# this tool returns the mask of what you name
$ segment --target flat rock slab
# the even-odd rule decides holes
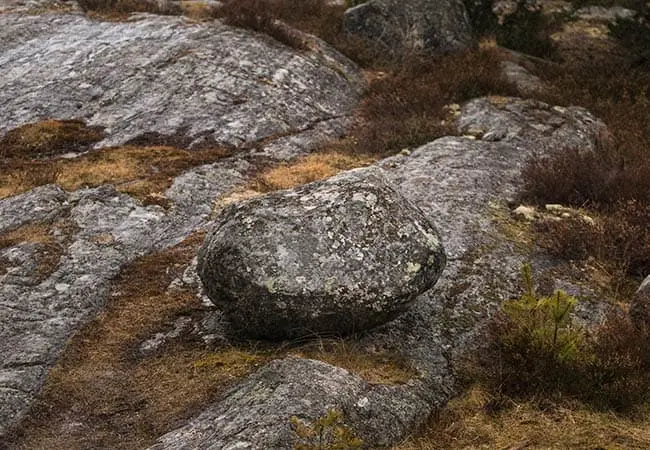
[[[561,150],[567,142],[591,149],[606,131],[605,124],[581,108],[554,108],[543,103],[511,98],[480,98],[462,106],[459,125],[463,129],[482,128],[476,137],[446,137],[420,147],[410,154],[385,159],[378,163],[397,190],[435,221],[448,257],[447,266],[434,288],[421,295],[409,310],[391,322],[372,331],[363,341],[369,348],[395,352],[405,358],[420,375],[401,385],[369,385],[352,374],[296,358],[274,362],[209,407],[186,425],[161,437],[154,449],[227,448],[269,449],[290,448],[295,439],[289,419],[294,415],[310,423],[332,408],[341,410],[350,426],[369,448],[391,447],[401,441],[454,394],[454,364],[464,352],[476,345],[477,329],[503,301],[519,294],[518,274],[523,262],[536,261],[530,251],[512,240],[503,229],[503,214],[510,214],[506,202],[517,193],[521,168],[533,150],[546,151]],[[318,395],[310,395],[309,385]]]
[[[292,338],[316,334],[345,334],[362,331],[390,320],[408,308],[416,296],[432,287],[444,268],[445,256],[438,234],[431,220],[395,190],[379,169],[360,169],[292,190],[276,192],[228,207],[216,220],[216,227],[207,237],[199,255],[198,270],[209,297],[225,312],[236,329],[249,336],[274,339]]]
[[[263,35],[226,26],[219,23],[192,23],[183,18],[143,15],[123,23],[95,21],[81,15],[22,15],[0,13],[0,105],[0,135],[18,126],[44,119],[84,119],[90,124],[106,127],[106,138],[96,147],[120,145],[140,137],[156,137],[193,146],[222,144],[238,145],[280,134],[293,133],[312,128],[320,122],[345,115],[356,103],[363,83],[360,73],[348,60],[313,38],[311,51],[299,52]]]

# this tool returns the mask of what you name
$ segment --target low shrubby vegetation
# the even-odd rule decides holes
[[[473,375],[495,396],[491,407],[498,408],[507,403],[508,399],[527,400],[531,399],[561,402],[569,400],[577,400],[596,409],[630,413],[650,399],[650,343],[647,329],[636,329],[622,312],[611,312],[602,325],[587,329],[576,323],[573,315],[578,299],[558,290],[547,296],[536,294],[530,266],[526,266],[523,271],[524,293],[520,298],[506,302],[488,327],[488,345],[481,351],[479,371]]]
[[[613,63],[608,66],[577,67],[547,68],[541,73],[555,89],[543,98],[551,104],[584,106],[607,123],[609,132],[595,149],[558,149],[554,154],[534,156],[523,172],[522,200],[536,204],[558,203],[584,209],[596,219],[592,224],[579,220],[541,224],[538,228],[542,242],[557,255],[572,260],[586,261],[590,257],[621,275],[644,276],[650,272],[650,231],[647,225],[650,214],[650,123],[647,119],[650,115],[650,71]]]

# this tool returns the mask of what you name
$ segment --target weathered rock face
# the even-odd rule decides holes
[[[643,328],[650,328],[650,276],[647,276],[643,281],[636,292],[631,302],[629,314],[634,326],[640,329]]]
[[[0,234],[34,222],[70,221],[72,234],[59,241],[64,254],[43,280],[28,272],[36,266],[37,247],[21,244],[1,250],[0,282],[0,437],[21,418],[32,403],[68,337],[104,307],[111,281],[126,264],[145,254],[173,246],[191,234],[209,225],[213,199],[245,184],[255,157],[284,159],[310,150],[317,143],[341,133],[364,85],[359,73],[347,60],[316,40],[312,53],[298,52],[261,35],[220,25],[192,23],[181,18],[146,16],[120,23],[94,21],[80,15],[27,15],[0,13],[0,134],[22,124],[46,118],[81,118],[106,127],[106,140],[99,146],[123,143],[146,133],[180,136],[195,145],[221,143],[248,145],[261,138],[282,134],[280,139],[270,139],[251,152],[192,169],[177,177],[164,195],[170,202],[170,209],[144,205],[109,186],[68,193],[51,184],[0,202]],[[1,9],[19,2],[0,2]]]
[[[359,36],[395,56],[403,56],[423,52],[434,54],[445,54],[469,48],[475,45],[470,23],[464,3],[460,0],[410,0],[406,1],[396,0],[371,0],[346,11],[344,26],[347,33]]]
[[[199,273],[210,298],[227,313],[233,325],[246,334],[257,337],[283,338],[322,333],[344,334],[364,330],[386,322],[405,310],[417,295],[433,286],[445,264],[444,250],[433,224],[415,207],[392,188],[379,169],[358,169],[325,181],[310,184],[291,191],[280,191],[230,207],[216,220],[217,224],[199,253]]]
[[[554,108],[543,103],[510,98],[484,98],[472,101],[462,107],[459,123],[463,130],[480,129],[475,138],[465,137],[442,138],[415,150],[410,154],[385,159],[378,164],[398,190],[437,223],[447,254],[447,267],[435,286],[417,299],[409,310],[392,321],[371,331],[363,340],[370,348],[392,351],[404,356],[420,374],[405,384],[396,386],[368,385],[354,375],[326,366],[295,358],[274,362],[214,404],[185,426],[162,437],[155,448],[291,448],[290,418],[294,415],[308,421],[314,420],[332,408],[340,409],[355,432],[369,448],[392,447],[424,421],[431,412],[448,400],[454,390],[454,365],[458,357],[475,343],[477,330],[502,301],[519,295],[518,273],[523,262],[542,263],[530,248],[513,241],[504,229],[502,216],[509,216],[508,200],[516,194],[520,170],[532,150],[560,150],[568,140],[585,148],[593,146],[605,129],[605,125],[582,108]],[[304,385],[310,385],[319,396],[306,396]],[[298,397],[291,394],[295,388]]]
[[[43,119],[84,119],[90,124],[106,127],[106,139],[96,146],[116,145],[154,134],[190,145],[240,144],[256,141],[275,135],[302,131],[337,117],[355,104],[363,83],[359,72],[346,58],[316,42],[314,52],[298,52],[265,36],[222,25],[218,22],[197,24],[182,18],[140,15],[138,20],[120,23],[95,21],[80,15],[37,15],[1,14],[0,19],[0,84],[4,87],[0,92],[0,135],[17,126]]]

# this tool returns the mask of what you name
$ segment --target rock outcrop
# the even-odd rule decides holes
[[[0,201],[0,234],[32,223],[70,221],[61,257],[44,279],[25,277],[20,266],[33,267],[34,251],[20,245],[2,249],[0,255],[0,436],[25,415],[70,334],[100,311],[106,302],[110,283],[124,265],[145,254],[172,246],[209,224],[214,199],[246,183],[254,158],[288,158],[310,150],[316,143],[341,133],[364,85],[358,70],[346,59],[315,39],[312,53],[288,48],[266,36],[213,23],[193,23],[182,18],[141,15],[124,22],[101,22],[79,15],[2,13],[0,17],[0,104],[0,133],[36,120],[79,118],[105,127],[106,138],[98,147],[123,143],[140,137],[176,139],[189,145],[214,145],[218,143],[255,147],[249,152],[189,170],[176,178],[164,193],[171,207],[145,206],[109,185],[67,193],[52,184]]]
[[[451,53],[473,47],[475,43],[468,15],[464,3],[460,0],[441,0],[437,1],[421,0],[371,0],[346,10],[344,26],[347,33],[358,36],[379,47],[379,49],[393,56],[406,56],[419,53],[440,54]]]
[[[228,316],[234,327],[249,336],[275,339],[324,334],[345,334],[362,331],[387,322],[408,308],[415,297],[434,286],[445,264],[444,250],[431,220],[393,189],[379,169],[360,169],[292,190],[273,193],[231,206],[216,221],[216,227],[208,236],[199,254],[199,273],[209,296]]]
[[[275,41],[269,37],[222,25],[218,22],[197,24],[183,18],[140,15],[129,22],[101,22],[79,15],[36,15],[0,14],[0,65],[3,69],[0,79],[3,88],[0,92],[0,134],[23,124],[44,119],[84,119],[88,124],[105,127],[106,138],[96,147],[124,144],[144,137],[162,142],[169,141],[191,146],[240,145],[277,135],[308,130],[322,122],[339,118],[356,103],[362,84],[361,74],[347,59],[315,41],[315,52],[299,52]]]
[[[462,354],[474,345],[477,330],[501,302],[518,294],[518,274],[522,263],[533,259],[532,249],[512,240],[504,229],[502,217],[509,216],[508,200],[516,194],[521,169],[532,150],[549,151],[563,148],[566,142],[579,144],[585,148],[593,147],[605,129],[605,125],[582,108],[554,108],[543,103],[510,98],[480,98],[463,106],[458,121],[461,130],[477,130],[474,136],[441,138],[408,154],[392,157],[378,163],[398,190],[436,223],[447,252],[447,267],[434,288],[421,295],[409,310],[391,322],[372,331],[362,341],[371,348],[392,351],[407,359],[419,375],[402,385],[369,385],[354,375],[329,367],[296,358],[275,362],[216,402],[185,426],[162,437],[154,448],[284,448],[295,439],[289,424],[293,415],[308,422],[317,419],[329,409],[341,409],[352,430],[371,448],[391,447],[425,420],[430,413],[449,399],[454,389],[454,365]],[[302,395],[305,383],[321,394],[302,403],[290,394],[285,401],[273,393],[287,393],[295,389]],[[225,422],[243,425],[230,427]]]

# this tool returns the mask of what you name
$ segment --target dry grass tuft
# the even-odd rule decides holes
[[[364,166],[371,164],[375,160],[369,157],[348,155],[337,152],[329,152],[325,153],[317,153],[301,158],[294,163],[272,168],[259,174],[250,184],[258,192],[267,192],[284,189],[288,189],[311,182],[328,178],[342,171]]]
[[[392,354],[386,353],[372,353],[352,341],[348,341],[341,339],[331,339],[318,341],[299,347],[291,353],[300,357],[319,360],[349,370],[370,383],[377,384],[388,384],[392,385],[405,383],[418,376],[417,372],[408,365],[406,361]]]
[[[650,429],[646,426],[647,414],[635,419],[619,416],[606,412],[596,412],[579,404],[562,404],[527,402],[517,402],[510,400],[501,400],[505,408],[496,414],[490,411],[495,399],[479,387],[472,387],[461,397],[451,401],[447,407],[433,416],[420,436],[410,438],[394,450],[475,449],[521,449],[528,448],[561,449],[644,449],[650,447]]]
[[[21,126],[10,131],[0,140],[0,158],[19,158],[24,159],[51,156],[63,153],[87,150],[95,143],[103,139],[103,131],[101,127],[89,127],[81,120],[46,120],[40,122],[32,123]]]
[[[138,12],[162,15],[178,15],[182,14],[183,10],[180,5],[176,2],[168,0],[79,0],[80,7],[91,16],[112,20],[124,20],[128,18],[129,14]]]
[[[10,160],[8,166],[0,175],[0,198],[20,193],[43,184],[56,183],[67,190],[75,190],[84,187],[93,187],[108,183],[114,184],[119,191],[127,193],[147,203],[166,204],[161,195],[171,184],[175,176],[192,167],[213,162],[231,154],[229,151],[220,148],[191,151],[170,147],[146,147],[124,146],[91,152],[74,159],[61,159],[38,162],[19,160]]]

